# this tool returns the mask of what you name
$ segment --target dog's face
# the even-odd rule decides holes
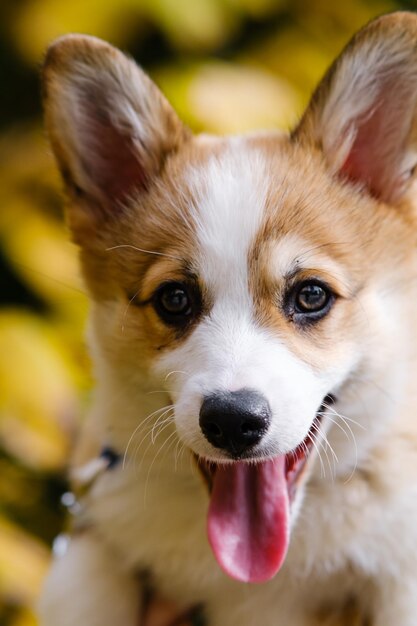
[[[402,295],[399,278],[408,273],[414,240],[406,194],[415,162],[411,149],[417,84],[416,17],[399,13],[374,22],[356,37],[323,81],[293,135],[268,134],[236,138],[192,137],[150,80],[122,54],[97,39],[73,36],[58,41],[48,54],[45,71],[47,121],[52,143],[70,195],[69,222],[81,249],[84,272],[94,302],[93,329],[97,352],[109,379],[122,384],[133,404],[145,379],[172,395],[178,436],[198,458],[212,488],[208,537],[221,566],[237,579],[257,581],[270,578],[280,566],[287,550],[290,521],[300,504],[303,486],[336,416],[332,405],[364,370],[373,375],[390,363],[393,327]],[[256,510],[255,520],[245,508]]]

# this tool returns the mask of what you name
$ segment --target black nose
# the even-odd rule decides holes
[[[228,451],[235,457],[239,457],[246,451],[258,443],[267,430],[271,420],[271,411],[267,400],[257,391],[249,389],[242,389],[238,391],[228,392],[220,391],[206,397],[201,405],[199,422],[202,431],[208,441],[214,446]]]

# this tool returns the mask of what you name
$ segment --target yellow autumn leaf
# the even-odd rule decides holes
[[[25,464],[44,469],[61,467],[65,463],[68,453],[69,437],[73,431],[78,410],[74,385],[71,375],[71,361],[65,358],[65,353],[54,340],[53,333],[46,324],[33,316],[15,311],[3,311],[0,315],[0,442],[9,452],[22,460]]]
[[[0,514],[0,587],[3,597],[16,604],[31,606],[35,604],[41,588],[42,582],[46,573],[50,557],[48,549],[39,541],[8,520]]]
[[[298,94],[287,81],[279,79],[261,68],[214,61],[187,68],[179,88],[175,73],[168,70],[162,71],[157,75],[158,81],[180,112],[194,128],[222,134],[243,132],[261,128],[286,128],[293,122],[300,107],[300,100]]]

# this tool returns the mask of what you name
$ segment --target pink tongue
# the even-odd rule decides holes
[[[285,473],[285,456],[281,456],[255,465],[242,462],[218,466],[215,473],[208,518],[208,537],[215,556],[222,569],[233,578],[245,582],[261,582],[271,579],[279,570],[285,558],[288,546],[289,534],[289,501]]]

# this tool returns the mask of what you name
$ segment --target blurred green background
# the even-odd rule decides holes
[[[46,45],[57,36],[72,31],[93,34],[106,39],[132,54],[158,83],[186,122],[194,129],[220,133],[245,131],[254,128],[289,127],[298,118],[320,76],[354,31],[376,15],[399,8],[417,9],[417,0],[399,3],[389,0],[0,0],[0,467],[0,626],[29,626],[35,624],[32,608],[48,565],[51,541],[62,527],[65,515],[59,499],[65,488],[65,464],[77,426],[87,406],[91,380],[90,365],[82,337],[88,304],[77,268],[77,251],[69,239],[63,220],[60,184],[42,127],[38,71]]]

